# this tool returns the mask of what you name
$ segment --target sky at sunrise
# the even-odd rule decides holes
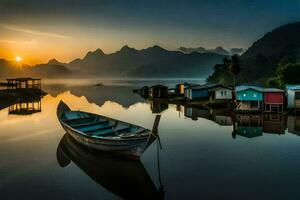
[[[170,50],[176,50],[179,46],[194,47],[202,46],[208,48],[219,46],[226,48],[238,47],[247,48],[256,40],[269,31],[283,24],[300,21],[300,0],[294,0],[206,0],[187,0],[183,1],[173,0],[148,1],[140,0],[110,0],[106,1],[96,0],[75,0],[71,1],[57,0],[0,0],[0,58],[12,60],[19,56],[28,64],[43,63],[52,58],[56,58],[63,62],[69,62],[75,58],[82,57],[89,51],[100,48],[106,53],[111,53],[116,51],[126,44],[134,48],[140,49],[155,45],[159,45]]]

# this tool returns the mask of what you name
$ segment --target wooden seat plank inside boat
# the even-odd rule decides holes
[[[88,122],[93,121],[97,119],[97,117],[93,116],[86,116],[88,117],[83,117],[70,119],[66,118],[67,119],[62,119],[63,122],[70,124],[72,124],[80,122]]]
[[[109,126],[96,127],[98,126],[88,127],[88,129],[83,129],[85,130],[79,129],[80,130],[85,133],[91,133],[97,131],[106,130],[107,129],[111,129],[115,126],[113,125],[107,125]]]
[[[83,123],[71,125],[73,128],[80,128],[89,126],[101,124],[104,124],[108,123],[108,120],[96,120],[98,121],[94,121]]]
[[[102,130],[98,130],[91,133],[92,135],[97,136],[101,136],[106,135],[104,136],[111,135],[117,135],[125,131],[129,131],[130,127],[129,125],[125,126],[121,125],[122,126],[119,126],[116,128]]]

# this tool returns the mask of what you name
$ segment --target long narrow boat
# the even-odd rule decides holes
[[[119,154],[136,160],[140,159],[150,140],[152,132],[151,130],[139,126],[103,116],[91,113],[80,111],[72,111],[62,100],[58,106],[57,111],[57,115],[58,119],[62,126],[68,134],[78,142],[84,145],[98,150],[107,151]],[[155,120],[153,130],[157,131],[157,127],[159,122],[160,116],[158,115]]]

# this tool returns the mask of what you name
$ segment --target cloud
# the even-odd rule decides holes
[[[16,43],[16,41],[10,40],[1,40],[0,38],[0,43],[12,44]]]
[[[58,38],[65,39],[70,37],[65,35],[49,32],[46,32],[30,29],[21,28],[13,25],[5,25],[4,28],[8,30],[20,32],[34,35],[44,36]]]

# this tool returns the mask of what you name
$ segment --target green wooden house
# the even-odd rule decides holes
[[[263,88],[254,86],[237,86],[236,89],[237,110],[238,111],[261,111],[263,107]]]

